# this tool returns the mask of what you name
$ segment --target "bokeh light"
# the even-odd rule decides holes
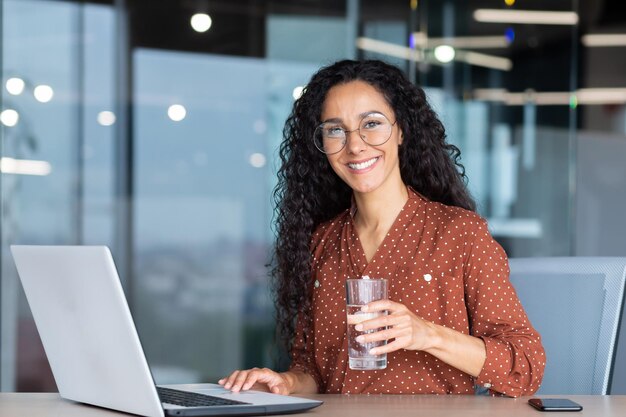
[[[194,30],[201,33],[208,31],[212,25],[212,21],[211,17],[207,14],[203,13],[197,13],[192,16],[190,22],[191,25]]]
[[[168,115],[171,120],[176,122],[181,121],[185,118],[187,113],[186,109],[183,105],[177,104],[173,104],[175,105],[171,105],[168,109]]]
[[[54,93],[53,89],[50,86],[46,85],[40,85],[36,86],[33,92],[34,96],[36,100],[42,103],[46,103],[52,100]]]

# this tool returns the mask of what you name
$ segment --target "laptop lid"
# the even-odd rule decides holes
[[[104,246],[29,246],[13,245],[11,249],[28,301],[61,396],[67,399],[141,415],[158,416],[169,415],[234,415],[294,412],[318,406],[323,402],[312,400],[251,391],[234,395],[216,384],[174,385],[168,387],[244,402],[248,404],[201,408],[195,407],[186,408],[161,403],[126,301],[109,249]]]
[[[144,354],[108,247],[34,246],[10,246],[23,287],[61,396],[67,399],[141,415],[162,416],[163,410]]]

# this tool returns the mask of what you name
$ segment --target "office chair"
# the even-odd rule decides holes
[[[626,258],[580,257],[556,257],[552,258],[519,258],[510,260],[511,280],[532,324],[541,334],[547,357],[544,379],[538,393],[543,395],[608,394],[622,309],[626,276]]]

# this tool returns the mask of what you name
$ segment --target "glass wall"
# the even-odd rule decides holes
[[[9,248],[10,244],[67,244],[94,243],[111,245],[114,219],[112,183],[113,175],[113,131],[106,119],[114,104],[113,71],[114,37],[114,11],[110,6],[94,5],[81,6],[73,2],[35,1],[3,1],[2,40],[3,63],[2,128],[2,246],[1,329],[2,333],[1,364],[3,389],[50,390],[55,388],[34,324],[17,279]]]
[[[626,154],[625,94],[607,97],[598,88],[623,91],[626,70],[611,71],[597,61],[623,66],[626,49],[618,46],[607,56],[601,47],[589,46],[582,35],[620,30],[626,23],[614,17],[612,2],[562,0],[550,2],[526,1],[311,1],[114,1],[0,0],[2,11],[1,182],[0,390],[51,391],[56,389],[9,251],[10,244],[97,244],[111,247],[152,371],[158,383],[212,381],[238,367],[284,366],[273,336],[274,321],[267,269],[273,238],[271,196],[284,120],[309,77],[322,65],[344,58],[379,58],[399,66],[424,89],[446,127],[449,140],[460,147],[471,190],[496,237],[512,257],[529,256],[626,254],[626,244],[618,210],[606,211],[604,202],[623,207],[624,174],[620,156]],[[531,10],[536,21],[521,22],[510,12]],[[209,15],[192,21],[196,13]]]

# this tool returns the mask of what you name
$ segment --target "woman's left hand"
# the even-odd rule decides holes
[[[385,345],[371,349],[369,354],[379,354],[392,352],[400,349],[417,350],[427,350],[435,345],[434,340],[436,333],[434,324],[423,319],[412,312],[403,304],[387,300],[372,301],[361,309],[365,312],[374,312],[387,310],[388,314],[364,321],[356,326],[357,331],[365,331],[382,328],[383,330],[358,336],[356,340],[360,343],[365,343],[386,340],[395,339]]]

